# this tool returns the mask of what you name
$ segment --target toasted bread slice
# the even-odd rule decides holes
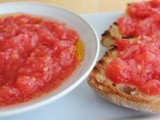
[[[111,49],[99,60],[94,68],[90,74],[88,78],[88,84],[98,93],[103,97],[108,100],[116,104],[121,105],[125,107],[141,111],[154,113],[159,112],[160,112],[160,97],[158,96],[153,96],[147,95],[138,90],[135,86],[124,84],[116,84],[112,82],[109,78],[108,79],[105,73],[106,67],[106,66],[113,58],[117,56],[118,52],[116,47],[114,47]]]

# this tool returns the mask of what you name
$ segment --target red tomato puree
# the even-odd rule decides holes
[[[160,29],[160,0],[150,0],[152,1],[141,2],[129,4],[127,8],[127,14],[129,15],[122,16],[118,21],[118,26],[120,31],[123,36],[135,36],[144,35],[151,36],[151,35],[159,33]]]
[[[111,61],[107,66],[106,69],[106,73],[109,78],[116,83],[123,83],[136,86],[140,91],[146,94],[155,95],[159,95],[160,93],[160,0],[151,0],[153,1],[149,1],[140,3],[135,3],[128,5],[127,11],[129,16],[125,16],[121,17],[118,21],[118,25],[120,32],[122,36],[126,36],[137,37],[137,39],[132,42],[128,40],[124,39],[119,39],[116,41],[116,45],[118,50],[118,56]]]
[[[40,96],[43,94],[55,89],[67,79],[73,72],[79,64],[81,60],[77,56],[77,43],[79,42],[80,38],[77,32],[69,28],[63,23],[58,22],[54,20],[41,18],[23,14],[24,15],[19,15],[6,17],[0,19],[0,106],[4,106],[12,104],[24,102],[36,97]]]

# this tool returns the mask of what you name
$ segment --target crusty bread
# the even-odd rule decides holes
[[[113,22],[113,26],[112,24],[109,29],[105,31],[102,35],[101,43],[104,47],[111,48],[111,47],[115,42],[117,38],[122,38],[122,36],[119,31],[117,26],[117,22],[115,22],[114,24]]]
[[[138,89],[134,86],[129,85],[125,84],[117,84],[113,83],[109,78],[108,79],[105,73],[106,66],[113,58],[117,56],[117,51],[116,47],[114,47],[111,49],[99,60],[94,68],[90,74],[88,78],[88,84],[100,95],[106,99],[116,104],[121,105],[125,107],[141,111],[155,113],[160,111],[160,97],[158,96],[153,96],[147,95],[137,90]]]
[[[109,28],[109,29],[105,31],[102,35],[101,44],[105,47],[109,48],[109,51],[105,53],[105,55],[99,60],[94,68],[88,77],[88,83],[99,95],[112,102],[119,105],[136,110],[153,113],[160,112],[160,96],[156,96],[150,95],[145,94],[138,90],[136,86],[131,85],[127,84],[116,84],[106,76],[106,68],[107,64],[109,64],[112,59],[118,55],[118,53],[115,43],[117,39],[122,39],[120,38],[127,39],[131,42],[129,43],[133,43],[134,41],[139,39],[139,37],[123,36],[122,35],[119,30],[117,22],[114,22]],[[127,10],[126,13],[123,15],[127,16]]]
[[[139,37],[126,36],[122,36],[118,28],[117,23],[118,22],[114,22],[113,25],[110,26],[108,30],[104,31],[104,33],[102,35],[101,44],[105,47],[110,49],[110,47],[111,49],[113,44],[114,46],[114,44],[117,39],[122,39],[120,38],[125,39],[131,40],[130,41],[131,43]]]
[[[108,28],[110,29],[107,28],[102,35],[101,43],[104,47],[111,48],[112,48],[112,46],[115,42],[117,38],[123,38],[132,39],[132,37],[130,36],[122,36],[122,35],[119,30],[118,28],[118,24],[119,23],[115,22]],[[128,14],[126,10],[124,16],[128,16]],[[131,4],[126,4],[129,5]]]

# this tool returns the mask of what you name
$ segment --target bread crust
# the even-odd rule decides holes
[[[116,57],[118,53],[116,47],[114,47],[111,49],[99,60],[94,68],[90,74],[88,78],[88,83],[99,95],[112,102],[118,105],[119,105],[136,110],[142,111],[145,112],[155,113],[160,112],[160,101],[159,96],[152,96],[141,93],[135,86],[133,86],[125,84],[117,84],[113,83],[109,78],[108,79],[105,73],[106,69],[106,65],[115,57]]]
[[[122,35],[120,34],[116,21],[114,24],[113,22],[113,26],[112,24],[109,29],[105,31],[102,35],[101,43],[104,47],[111,48],[111,47],[115,42],[117,38],[122,38]]]

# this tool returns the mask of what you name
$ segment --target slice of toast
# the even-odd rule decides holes
[[[119,105],[136,110],[153,113],[160,112],[160,96],[155,96],[142,93],[144,92],[139,91],[137,87],[132,85],[126,84],[117,84],[115,83],[106,76],[106,67],[112,60],[114,58],[118,55],[118,51],[115,43],[117,39],[125,38],[126,39],[130,41],[130,43],[134,42],[134,41],[139,39],[139,37],[124,36],[119,32],[117,21],[110,26],[108,30],[105,31],[102,35],[101,44],[105,47],[109,48],[109,51],[105,53],[105,55],[99,60],[94,68],[88,77],[88,83],[99,95],[112,102]],[[129,15],[126,10],[125,16]]]
[[[138,90],[135,86],[124,84],[117,84],[113,83],[109,78],[108,79],[105,73],[106,69],[106,65],[115,57],[116,57],[118,53],[116,47],[114,47],[111,49],[99,60],[94,68],[90,74],[88,78],[88,83],[99,95],[112,102],[116,104],[121,105],[125,107],[141,111],[154,113],[159,112],[160,112],[160,101],[159,96],[153,96],[147,95],[139,91]]]

